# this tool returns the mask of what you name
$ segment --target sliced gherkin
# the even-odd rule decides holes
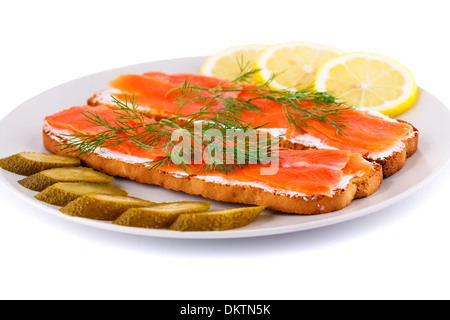
[[[94,194],[92,193],[115,195],[122,196],[126,196],[129,194],[127,192],[121,189],[109,184],[91,183],[64,183],[60,182],[54,184],[37,194],[35,198],[41,201],[54,205],[63,207],[69,203],[77,198],[86,194]]]
[[[147,208],[137,208],[129,209],[117,218],[113,223],[119,225],[143,228],[167,228],[173,223],[180,214],[192,214],[209,210],[211,203],[204,201],[181,201],[179,202],[165,203]]]
[[[52,168],[67,167],[80,166],[81,162],[78,158],[44,153],[26,152],[22,152],[0,160],[0,167],[6,170],[20,175],[29,176],[38,172]]]
[[[253,222],[256,218],[266,207],[264,206],[253,207],[237,208],[218,210],[192,214],[180,214],[169,228],[170,230],[181,231],[217,231],[228,230],[243,227]]]
[[[54,184],[60,182],[78,182],[101,183],[107,184],[115,180],[113,177],[94,170],[89,167],[65,167],[49,169],[34,174],[18,181],[23,186],[34,191],[41,191]]]
[[[72,216],[81,217],[98,220],[112,221],[119,217],[122,213],[131,208],[147,207],[157,204],[150,201],[128,196],[123,196],[100,194],[88,194],[77,198],[59,210],[63,213]]]

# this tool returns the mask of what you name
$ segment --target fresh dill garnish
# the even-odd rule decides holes
[[[100,117],[96,111],[83,113],[86,119],[91,125],[104,128],[101,132],[94,134],[73,134],[63,135],[69,140],[60,146],[74,153],[89,155],[101,148],[113,148],[124,143],[149,151],[160,150],[165,154],[149,162],[143,163],[150,165],[150,169],[157,169],[163,166],[175,165],[191,175],[207,172],[219,172],[225,174],[236,172],[237,168],[246,167],[250,164],[262,164],[265,159],[278,151],[278,143],[273,142],[277,139],[265,136],[261,138],[255,134],[262,126],[254,126],[250,123],[239,119],[230,109],[222,110],[212,110],[213,103],[207,98],[199,111],[191,114],[175,115],[171,117],[154,122],[145,117],[139,110],[136,97],[127,98],[122,102],[113,97],[116,107],[114,111],[117,116],[114,123],[110,123],[107,119]],[[187,85],[179,88],[179,96],[180,111],[185,104],[193,102],[192,97],[199,97],[196,89]],[[231,132],[244,137],[240,144],[226,140]],[[179,148],[179,139],[172,140],[176,132],[178,137],[183,137],[183,143],[190,142]],[[205,151],[213,142],[216,147],[209,155]],[[254,140],[251,136],[245,136],[249,131],[255,133]],[[183,156],[173,152],[178,147]],[[206,139],[211,131],[216,134]],[[210,159],[203,159],[207,155]]]
[[[336,135],[344,134],[345,125],[345,112],[353,108],[349,106],[343,106],[339,100],[327,92],[319,92],[309,87],[304,89],[272,89],[270,85],[277,75],[273,75],[267,82],[257,85],[250,85],[246,86],[241,84],[250,83],[254,76],[258,71],[256,68],[249,71],[244,71],[234,80],[229,83],[233,84],[227,87],[222,85],[215,88],[194,87],[198,90],[215,94],[215,100],[228,109],[238,115],[247,112],[261,112],[261,107],[254,102],[261,101],[272,101],[279,104],[282,108],[283,113],[291,126],[300,132],[304,132],[304,128],[309,126],[307,120],[313,120],[329,124],[336,129]],[[231,96],[224,93],[236,92],[238,96]],[[248,93],[250,97],[243,97],[242,93]]]

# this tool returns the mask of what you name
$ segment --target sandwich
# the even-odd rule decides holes
[[[87,115],[95,116],[105,124],[126,123],[127,127],[132,127],[131,120],[125,120],[128,114],[123,110],[116,110],[104,105],[93,106],[85,105],[66,109],[45,118],[43,130],[43,142],[47,150],[58,155],[78,156],[83,164],[108,175],[122,177],[146,184],[157,185],[168,189],[201,196],[205,198],[220,201],[263,206],[280,212],[299,214],[316,214],[329,212],[341,209],[348,205],[355,199],[369,196],[379,188],[383,180],[382,166],[378,163],[366,160],[361,154],[345,150],[332,149],[278,150],[278,156],[270,163],[243,164],[230,167],[228,171],[216,170],[206,163],[195,163],[190,166],[176,165],[169,162],[160,162],[159,159],[167,159],[168,153],[174,150],[142,147],[146,141],[134,138],[123,131],[116,131],[94,149],[82,151],[79,147],[85,143],[91,143],[105,133],[112,133],[110,127],[95,125]],[[142,116],[141,121],[130,132],[144,123],[148,127],[159,125],[154,119]]]

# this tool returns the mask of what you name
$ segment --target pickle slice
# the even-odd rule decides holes
[[[127,210],[131,208],[146,207],[156,205],[153,202],[133,197],[125,196],[119,196],[100,194],[88,194],[77,198],[59,210],[63,213],[72,216],[80,217],[98,220],[103,220],[110,221],[114,220]]]
[[[180,214],[178,217],[169,228],[170,230],[181,231],[217,231],[233,229],[243,227],[251,223],[266,207],[264,206],[258,206],[256,207],[251,207],[227,209],[191,214]]]
[[[109,184],[89,183],[66,183],[60,182],[54,184],[37,194],[35,198],[41,201],[54,205],[64,207],[70,202],[83,195],[95,193],[102,194],[116,195],[121,196],[126,196],[129,194],[123,190]]]
[[[17,182],[24,187],[34,191],[42,191],[48,187],[58,182],[79,182],[100,183],[104,183],[106,184],[111,182],[115,179],[108,175],[99,172],[87,167],[78,167],[65,167],[49,169],[42,171],[27,177]]]
[[[22,152],[0,160],[0,167],[6,170],[20,175],[29,176],[44,170],[53,168],[66,167],[81,166],[80,159],[71,157],[52,154],[29,152]]]
[[[179,201],[181,202],[165,203],[150,207],[129,209],[117,218],[113,223],[119,225],[143,228],[167,228],[175,221],[180,214],[191,214],[199,212],[208,211],[212,203],[204,201]]]

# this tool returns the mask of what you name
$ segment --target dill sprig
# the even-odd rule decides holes
[[[277,90],[271,89],[265,86],[249,91],[258,96],[252,100],[264,99],[276,102],[281,105],[284,115],[288,121],[290,126],[294,126],[297,131],[304,132],[304,127],[309,127],[308,120],[317,121],[331,125],[336,131],[336,135],[344,134],[344,128],[346,127],[345,112],[353,108],[342,104],[337,98],[326,92],[319,92],[309,88],[298,90],[289,90],[291,89]]]
[[[333,127],[336,131],[336,135],[344,134],[344,128],[346,127],[345,112],[353,108],[349,106],[345,106],[335,97],[327,92],[319,92],[309,87],[302,89],[274,89],[270,87],[277,75],[272,75],[267,81],[261,84],[252,86],[246,86],[242,84],[251,83],[255,74],[260,70],[254,69],[245,72],[245,67],[243,67],[239,76],[230,82],[228,86],[220,85],[214,88],[207,88],[195,86],[196,91],[197,90],[211,93],[215,95],[215,101],[235,114],[240,115],[245,112],[261,112],[261,107],[255,102],[259,101],[272,101],[278,103],[281,107],[284,115],[288,121],[290,126],[301,132],[304,132],[304,128],[309,126],[308,121],[311,120],[327,123]],[[231,96],[224,93],[233,92],[239,94],[236,96]],[[244,97],[239,93],[250,93],[249,97]]]
[[[256,131],[263,126],[254,126],[249,122],[240,120],[230,109],[220,110],[213,110],[214,99],[201,97],[197,88],[186,83],[177,89],[179,95],[177,99],[181,110],[187,104],[201,99],[204,103],[199,111],[189,114],[177,114],[171,117],[154,122],[148,120],[138,108],[137,99],[127,97],[124,102],[120,101],[113,97],[116,107],[114,111],[117,115],[116,120],[112,123],[98,115],[97,111],[82,113],[90,125],[103,128],[101,132],[94,134],[73,134],[65,135],[67,142],[62,144],[63,148],[79,155],[84,154],[89,155],[101,148],[113,148],[124,143],[150,151],[157,150],[163,151],[165,155],[144,163],[149,165],[151,169],[158,169],[164,166],[176,165],[190,175],[208,172],[217,172],[228,174],[251,164],[260,164],[277,151],[278,145],[271,137],[249,137],[244,135],[250,130]],[[226,139],[230,131],[244,134],[243,143],[231,143]],[[182,137],[183,141],[190,141],[186,150],[184,146],[180,148],[181,155],[172,152],[179,146],[179,139],[172,140],[176,131],[181,132],[178,136]],[[208,156],[214,159],[203,159],[205,150],[213,143],[217,148]],[[212,130],[217,134],[211,137],[214,141],[204,138]]]

